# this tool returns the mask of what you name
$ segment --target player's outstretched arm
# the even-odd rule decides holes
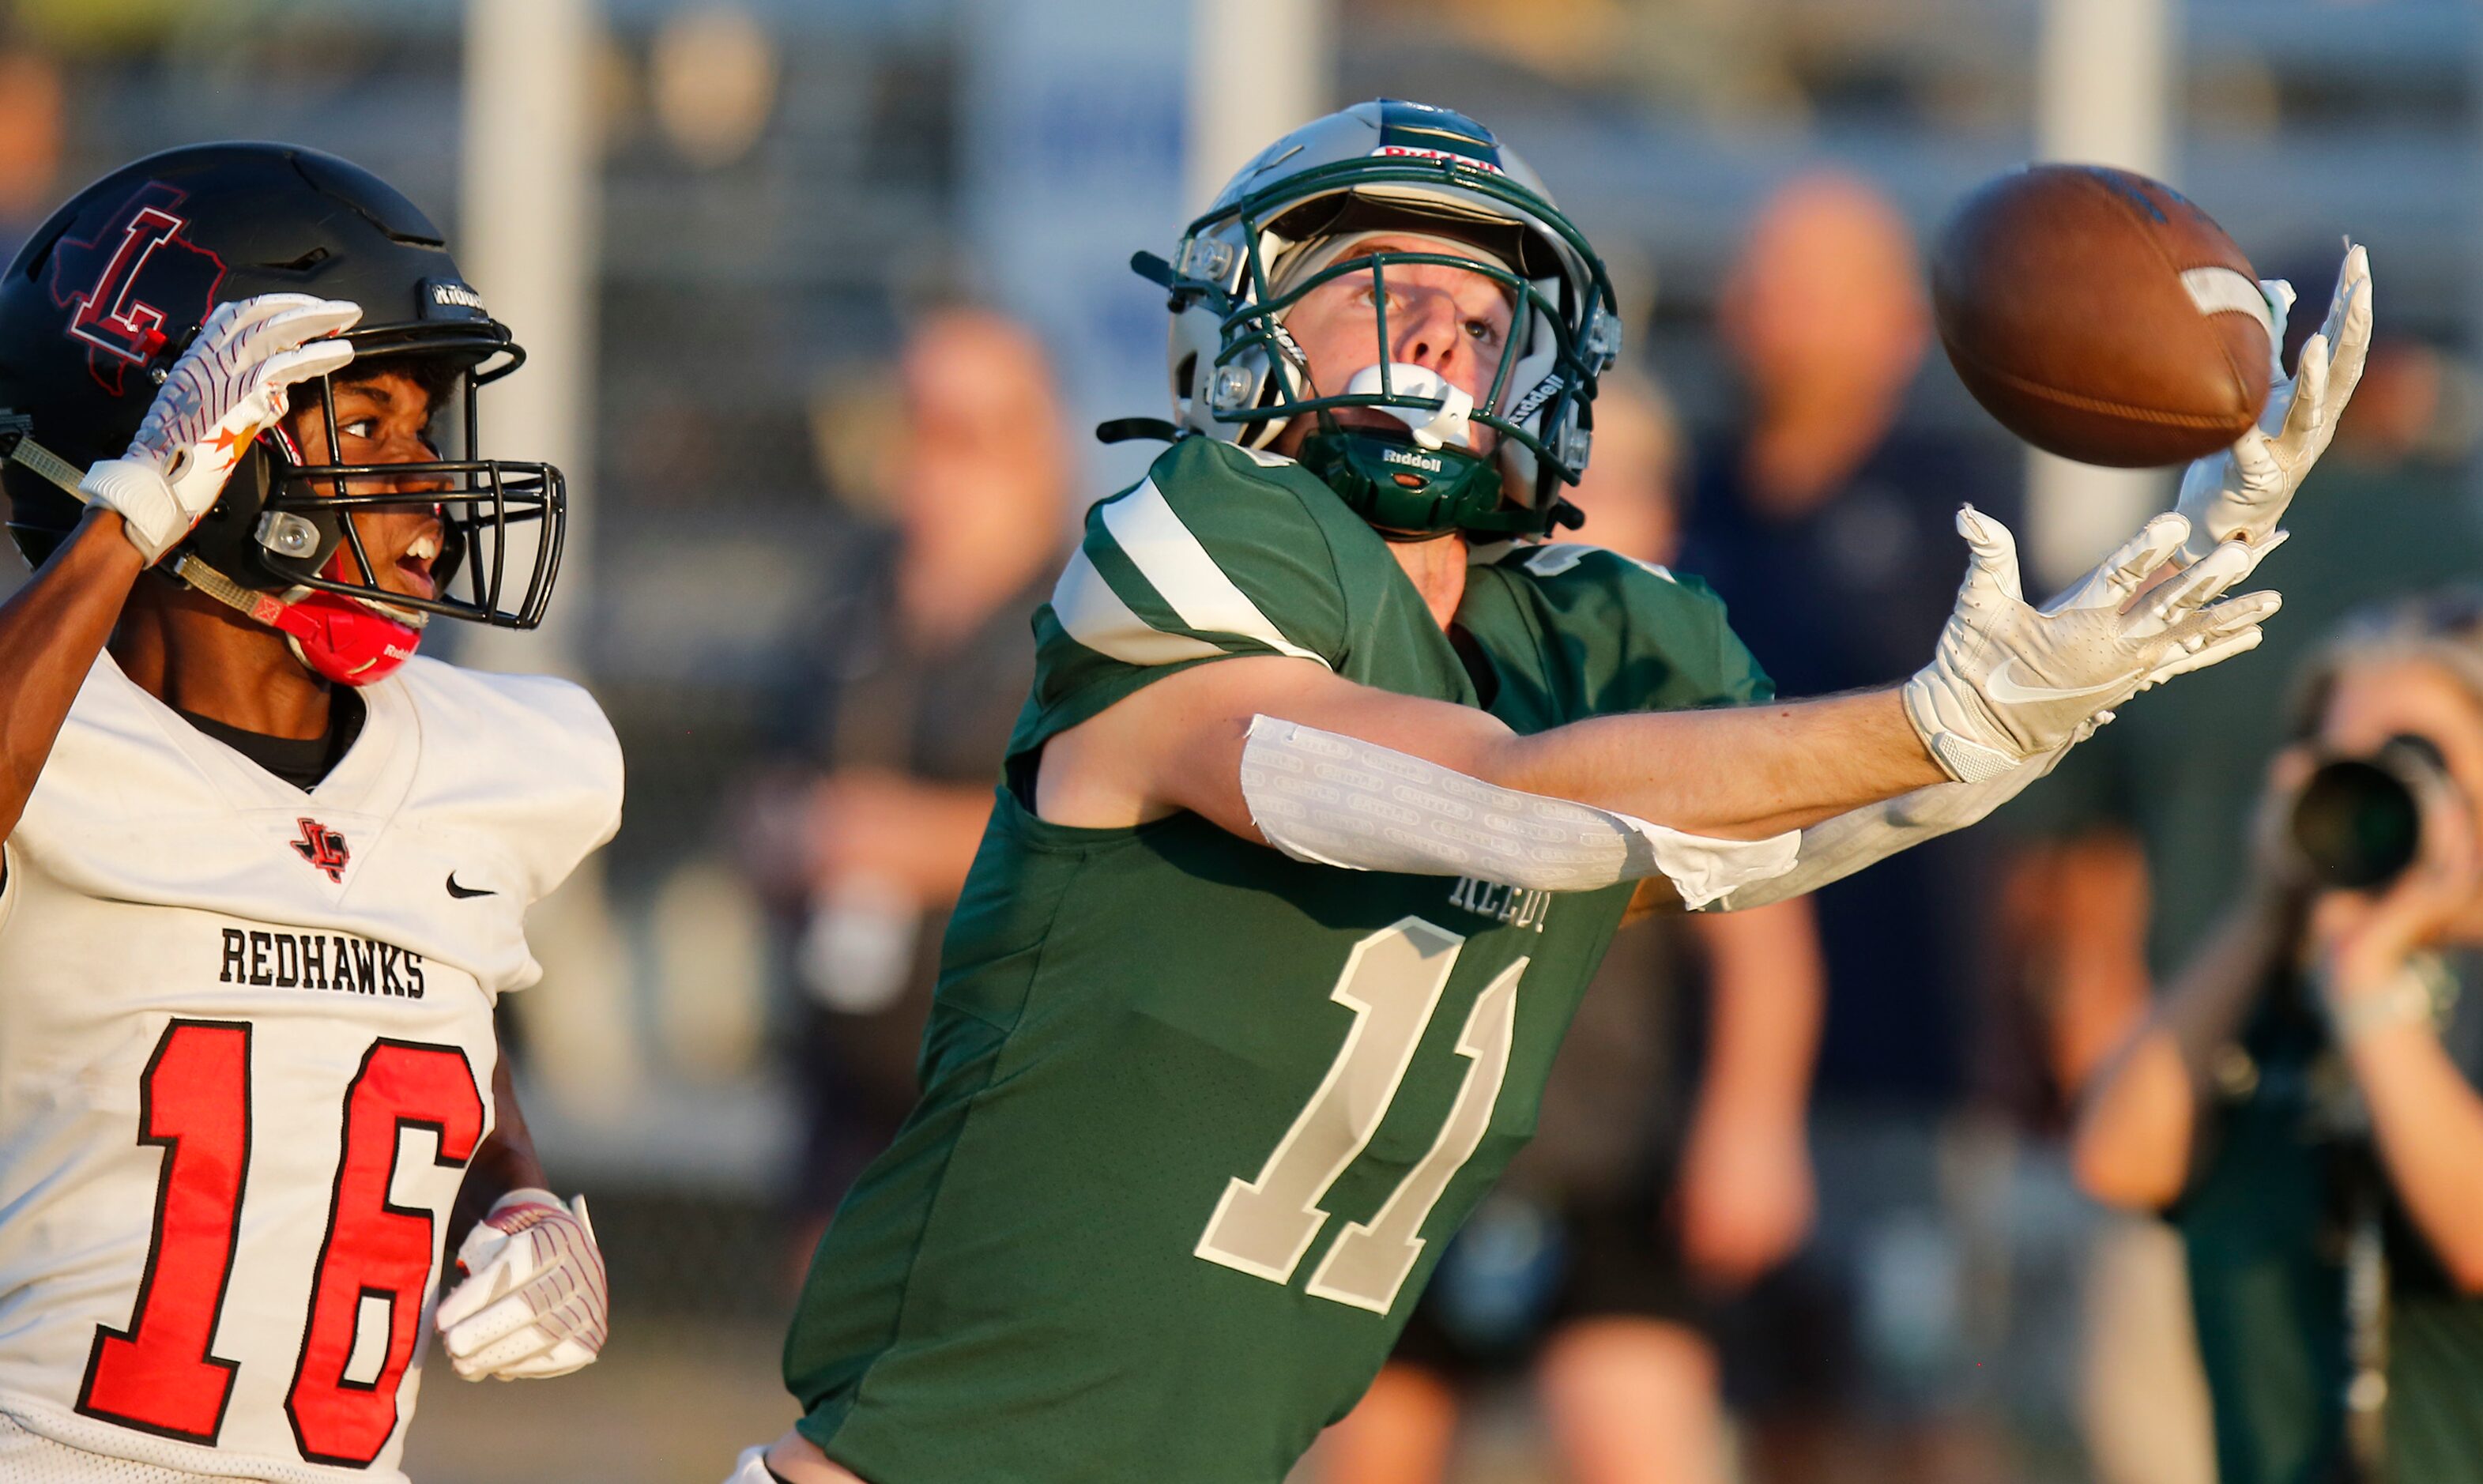
[[[1932,838],[1976,824],[2053,769],[2069,749],[2114,716],[2109,708],[2098,710],[2050,750],[2006,766],[1967,767],[1963,781],[1946,782],[1837,815],[1802,831],[1794,865],[1779,874],[1736,888],[1710,905],[1725,912],[1764,906],[1811,891]],[[2090,573],[2044,607],[2050,616],[2087,609],[2100,621],[2115,616],[2140,593],[2149,594],[2173,575],[2181,546],[2193,530],[2177,513],[2156,517]],[[2205,601],[2247,575],[2283,538],[2277,532],[2220,543],[2200,560],[2181,587],[2165,593],[2167,614],[2183,601]],[[2255,647],[2258,632],[2255,623],[2172,648],[2135,689],[2142,690]],[[1985,541],[1997,540],[2005,552],[2007,531],[1976,517]],[[1969,765],[1978,755],[1970,745],[1956,751]]]
[[[1755,839],[1944,778],[1909,723],[1895,690],[1751,707],[1602,718],[1526,738],[1480,709],[1362,686],[1304,659],[1260,655],[1197,667],[1153,684],[1049,742],[1038,777],[1037,812],[1055,823],[1118,828],[1188,808],[1246,838],[1263,839],[1243,794],[1241,760],[1253,717],[1265,715],[1377,744],[1501,787],[1587,803],[1693,834],[1731,839]]]
[[[2159,517],[2097,581],[2105,601],[2043,613],[2023,602],[2013,542],[2004,526],[1966,509],[1958,522],[1973,553],[1957,607],[1932,663],[1902,688],[1743,708],[1604,716],[1523,737],[1481,710],[1375,689],[1339,677],[1313,660],[1271,656],[1228,659],[1165,677],[1051,740],[1038,776],[1037,812],[1060,824],[1116,828],[1188,808],[1246,838],[1264,839],[1244,794],[1242,757],[1254,717],[1272,717],[1396,751],[1498,788],[1589,805],[1691,835],[1747,841],[1804,828],[1936,784],[1995,778],[2069,744],[2139,688],[2249,649],[2277,598],[2268,593],[2205,606],[2249,569],[2249,555],[2234,543],[2122,611],[2188,534],[2180,517]]]
[[[172,368],[125,455],[89,469],[79,490],[90,510],[74,533],[0,610],[0,838],[14,830],[80,686],[106,643],[138,575],[180,542],[215,503],[227,476],[257,436],[283,416],[292,384],[335,370],[351,360],[351,345],[323,337],[350,326],[360,314],[356,305],[297,295],[271,295],[221,305]]]

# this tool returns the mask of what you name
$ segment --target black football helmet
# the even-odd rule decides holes
[[[263,617],[289,602],[315,610],[372,610],[414,629],[430,613],[521,629],[540,623],[557,572],[565,525],[565,481],[551,464],[481,458],[476,441],[476,388],[517,369],[525,354],[459,271],[438,227],[400,193],[356,165],[305,147],[268,143],[222,143],[176,148],[133,162],[83,190],[33,234],[0,280],[0,404],[27,442],[0,470],[12,505],[8,530],[30,563],[40,564],[77,525],[82,504],[62,483],[126,449],[167,372],[214,305],[281,291],[354,302],[363,308],[344,380],[399,369],[432,391],[432,462],[377,465],[306,464],[280,428],[261,437],[193,534],[157,569]],[[438,486],[414,499],[435,503],[444,530],[430,599],[346,578],[373,573],[350,511],[410,503],[400,480]],[[323,378],[294,390],[318,389],[331,451],[339,447],[333,383]]]

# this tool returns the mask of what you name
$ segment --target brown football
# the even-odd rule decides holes
[[[2014,433],[2040,448],[2086,464],[2136,467],[2182,463],[2227,446],[2256,421],[2269,393],[2270,319],[2251,263],[2215,221],[2178,192],[2142,175],[2106,167],[2034,164],[1982,186],[1961,204],[1939,236],[1932,269],[1937,331],[1959,375],[1980,404]]]

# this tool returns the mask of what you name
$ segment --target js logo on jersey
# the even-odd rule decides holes
[[[324,872],[333,881],[339,884],[350,858],[347,842],[341,833],[330,829],[313,818],[303,817],[297,820],[302,837],[290,842],[291,848],[313,867]]]
[[[106,219],[90,240],[63,239],[53,253],[50,287],[53,303],[72,311],[66,332],[87,345],[91,375],[111,393],[120,394],[126,365],[143,364],[167,347],[166,322],[194,322],[204,315],[227,269],[218,255],[184,239],[189,223],[176,209],[186,194],[163,182],[149,182]]]

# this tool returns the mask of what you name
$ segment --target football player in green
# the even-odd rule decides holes
[[[2010,534],[1966,509],[1969,572],[1931,664],[1900,688],[1783,704],[1696,579],[1543,538],[1572,514],[1558,495],[1587,463],[1589,400],[1619,338],[1604,269],[1528,168],[1476,122],[1449,111],[1380,100],[1305,125],[1246,167],[1166,262],[1139,259],[1172,298],[1173,442],[1139,485],[1099,504],[1035,628],[1039,664],[980,851],[948,931],[917,1110],[845,1200],[818,1251],[786,1345],[785,1375],[806,1415],[784,1440],[744,1453],[735,1484],[1069,1484],[1074,1481],[1274,1484],[1376,1372],[1442,1246],[1529,1131],[1557,1043],[1607,941],[1633,905],[1723,909],[1780,899],[1989,812],[2141,688],[2252,647],[2274,594],[2212,601],[2255,565],[2350,379],[2303,375],[2305,415],[2187,500],[2223,540],[2178,555],[2197,519],[2162,515],[2073,592],[2042,611],[2021,601]]]

